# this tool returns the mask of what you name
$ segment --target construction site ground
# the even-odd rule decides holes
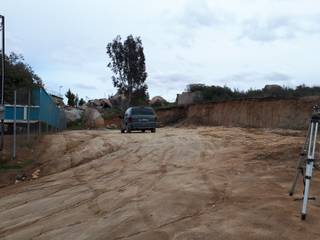
[[[46,136],[41,143],[42,151],[37,161],[40,171],[40,178],[0,188],[0,239],[53,239],[168,240],[257,239],[320,239],[320,205],[319,200],[309,202],[307,221],[300,221],[300,210],[301,202],[287,195],[292,182],[299,153],[304,141],[305,132],[289,130],[276,130],[212,127],[189,127],[187,128],[161,128],[155,133],[140,133],[122,134],[118,131],[104,130],[96,130],[68,131]],[[312,182],[310,195],[320,197],[320,173],[315,172]],[[300,179],[295,197],[302,197],[302,180]]]

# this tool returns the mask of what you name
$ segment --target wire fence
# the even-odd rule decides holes
[[[5,154],[7,158],[11,158],[15,159],[19,153],[23,153],[23,149],[32,147],[36,148],[39,140],[39,137],[45,134],[49,134],[64,130],[66,127],[66,120],[64,112],[61,108],[57,106],[53,98],[42,88],[24,88],[15,90],[10,98],[6,102],[5,107],[4,120],[5,124],[4,129],[4,145],[3,154]]]

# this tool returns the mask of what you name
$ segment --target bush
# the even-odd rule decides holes
[[[123,114],[119,108],[109,108],[107,109],[103,109],[102,112],[102,116],[104,120],[108,120],[119,116]]]
[[[74,121],[70,122],[67,123],[67,129],[72,130],[80,130],[85,128],[84,121],[84,114],[81,114],[81,118]]]
[[[275,85],[269,85],[262,89],[250,89],[246,91],[240,91],[236,89],[233,90],[226,86],[222,87],[218,86],[207,86],[200,84],[190,84],[187,88],[189,92],[199,92],[202,96],[202,102],[215,101],[222,101],[235,99],[258,98],[273,98],[282,99],[295,98],[307,96],[320,96],[320,87],[314,86],[316,87],[308,87],[304,85],[297,86],[295,89],[287,87],[282,87]]]

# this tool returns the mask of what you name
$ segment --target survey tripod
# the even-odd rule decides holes
[[[303,177],[303,182],[304,186],[302,202],[301,219],[305,220],[307,213],[307,208],[308,200],[315,200],[315,197],[309,197],[309,193],[312,174],[313,169],[315,168],[319,169],[319,165],[315,163],[316,159],[315,158],[317,141],[318,129],[320,121],[320,106],[317,105],[313,107],[313,111],[311,117],[308,131],[305,143],[302,150],[297,166],[296,173],[292,186],[288,195],[292,196],[295,190],[296,185],[300,175]]]

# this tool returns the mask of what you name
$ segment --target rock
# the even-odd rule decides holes
[[[32,173],[32,179],[37,179],[38,178],[40,173],[40,169],[38,169]]]
[[[27,178],[26,174],[19,174],[16,176],[16,180],[15,183],[18,183],[22,181],[26,181],[27,179]]]
[[[103,99],[98,99],[90,100],[87,104],[87,106],[96,108],[101,109],[111,108],[112,106],[112,104],[110,100],[105,98],[101,98]]]
[[[115,117],[107,119],[104,120],[105,126],[107,126],[107,128],[111,128],[115,129],[120,128],[121,124],[121,119],[117,116],[115,116]]]
[[[70,107],[66,108],[64,110],[67,122],[71,122],[76,121],[81,119],[83,112],[83,110],[81,109]]]
[[[150,105],[153,106],[164,106],[168,103],[163,97],[159,96],[157,96],[153,97],[150,101]]]
[[[101,128],[105,126],[103,118],[98,110],[94,108],[89,107],[85,109],[84,114],[84,123],[87,128]]]
[[[127,100],[125,96],[123,95],[125,94],[116,93],[118,94],[114,94],[116,95],[110,97],[109,99],[111,104],[114,106],[118,107],[122,107],[126,105]]]
[[[110,124],[106,126],[106,128],[111,129],[118,129],[119,127],[115,124]]]

